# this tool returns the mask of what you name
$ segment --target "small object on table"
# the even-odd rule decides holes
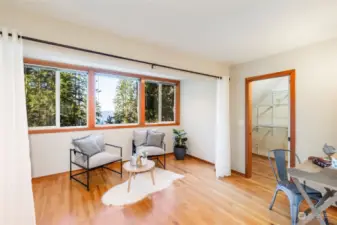
[[[337,152],[335,148],[332,146],[330,146],[325,143],[325,145],[323,147],[323,151],[329,158],[334,154]]]
[[[311,160],[313,164],[314,164],[323,168],[328,167],[332,166],[331,165],[331,161],[329,160],[324,159],[319,157],[315,157],[311,156],[310,158],[309,156],[309,160]]]
[[[155,181],[154,176],[155,165],[154,161],[150,160],[147,160],[147,164],[141,167],[134,166],[129,162],[127,162],[123,164],[123,168],[129,173],[128,188],[128,192],[130,192],[131,180],[133,176],[135,180],[135,178],[136,174],[139,173],[147,172],[151,172],[151,176],[153,185],[155,185]]]
[[[335,169],[337,169],[337,153],[336,153],[332,155],[331,158],[331,167]]]

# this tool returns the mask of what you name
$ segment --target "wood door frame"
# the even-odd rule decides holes
[[[245,174],[246,178],[251,178],[252,174],[252,82],[255,81],[268,79],[273,78],[284,77],[289,76],[289,92],[290,98],[289,96],[290,104],[290,138],[291,136],[290,143],[290,166],[294,168],[296,161],[295,157],[296,153],[296,73],[295,69],[291,69],[293,70],[288,70],[279,72],[262,75],[257,76],[249,77],[245,79],[245,134],[246,154],[245,158],[246,162]]]

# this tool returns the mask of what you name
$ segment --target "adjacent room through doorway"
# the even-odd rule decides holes
[[[252,84],[252,154],[253,160],[252,164],[253,168],[253,176],[256,174],[273,178],[272,173],[266,173],[266,171],[270,171],[269,166],[268,157],[270,150],[277,149],[289,149],[288,142],[288,130],[290,120],[289,117],[289,76],[273,78],[255,81]],[[286,155],[286,159],[289,163],[288,157],[290,156]],[[275,156],[270,155],[271,159]]]
[[[268,152],[274,149],[283,149],[290,150],[290,154],[286,158],[289,166],[294,166],[295,146],[295,70],[286,71],[248,78],[246,80],[246,177],[252,177],[253,171],[257,173],[269,171]]]

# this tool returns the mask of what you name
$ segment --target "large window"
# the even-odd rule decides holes
[[[145,84],[145,115],[146,123],[175,122],[175,85],[173,84],[162,83],[160,82],[147,81]]]
[[[25,85],[29,134],[42,133],[63,132],[81,130],[114,129],[118,128],[131,127],[164,126],[179,125],[180,118],[179,111],[180,103],[179,99],[180,91],[180,82],[175,80],[150,77],[139,75],[74,65],[31,59],[25,59],[25,64],[24,68],[25,76]]]
[[[113,124],[138,124],[139,111],[138,108],[138,92],[139,80],[134,78],[122,77],[110,74],[95,74],[96,85],[95,87],[96,95],[96,124],[100,125]]]
[[[25,65],[26,100],[28,123],[29,127],[36,128],[42,127],[49,128],[87,126],[87,94],[88,76],[86,72],[66,70],[57,69],[37,66]]]

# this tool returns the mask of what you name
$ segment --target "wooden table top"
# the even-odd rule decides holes
[[[317,165],[311,162],[313,161],[309,160],[305,160],[303,163],[297,164],[295,168],[297,169],[311,173],[316,173],[321,172],[323,168],[322,168]]]
[[[152,160],[147,160],[147,164],[141,167],[133,166],[132,166],[130,162],[127,162],[123,164],[123,167],[126,171],[134,173],[138,173],[145,172],[149,171],[155,167],[155,162]]]
[[[337,190],[337,169],[329,168],[322,168],[314,164],[311,161],[307,160],[301,164],[299,164],[294,168],[289,168],[288,171],[290,176],[296,178],[300,179],[309,180],[321,186],[322,186],[335,190]]]

